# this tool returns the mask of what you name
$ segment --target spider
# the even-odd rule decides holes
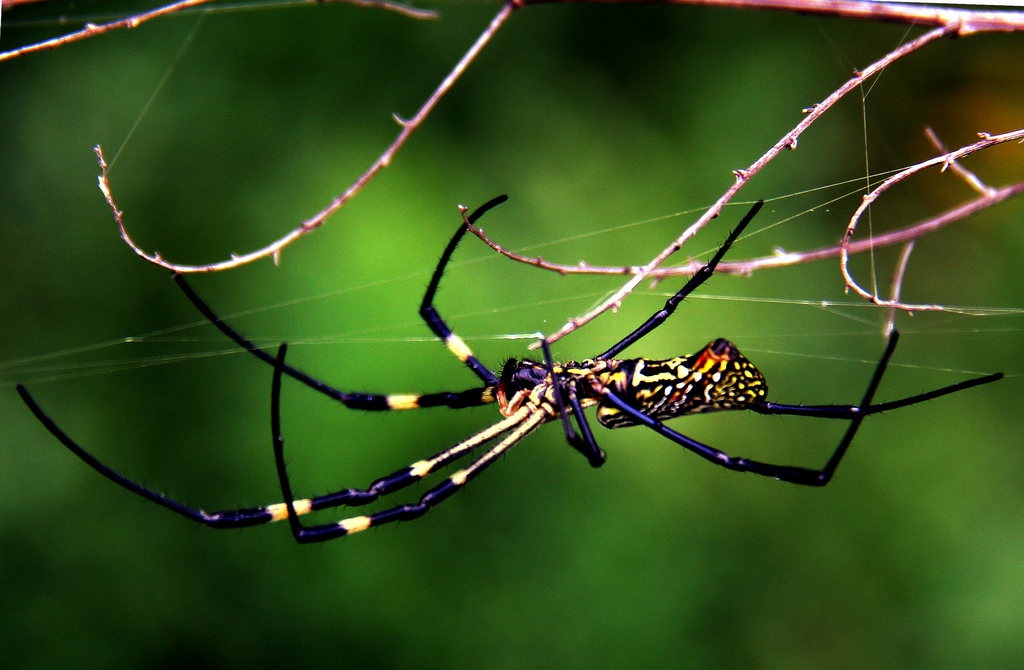
[[[872,401],[897,344],[899,334],[893,330],[859,405],[788,405],[768,401],[766,378],[727,339],[716,339],[695,354],[662,360],[617,358],[619,354],[664,323],[684,299],[712,276],[716,266],[764,203],[755,203],[706,265],[643,324],[602,353],[581,361],[554,362],[546,340],[541,339],[544,360],[510,359],[497,374],[480,362],[461,338],[452,331],[432,305],[447,263],[471,224],[507,198],[500,195],[468,216],[446,247],[431,278],[419,311],[423,319],[445,346],[484,383],[468,390],[417,395],[382,395],[342,392],[285,363],[286,343],[272,356],[226,324],[197,296],[179,274],[174,279],[197,308],[228,337],[273,367],[271,391],[271,428],[275,461],[283,502],[253,508],[208,512],[190,507],[124,477],[96,459],[56,425],[20,383],[16,390],[41,423],[62,443],[89,466],[122,487],[194,521],[213,528],[247,527],[287,519],[295,540],[301,543],[325,541],[391,522],[418,518],[463,487],[544,423],[561,421],[568,443],[598,468],[607,458],[597,443],[584,412],[594,406],[598,422],[610,429],[642,425],[717,465],[805,486],[827,485],[866,416],[907,406],[999,380],[1001,373],[970,379],[921,394],[873,405]],[[349,488],[312,498],[296,499],[286,472],[280,418],[281,382],[286,374],[354,409],[381,411],[442,406],[455,409],[498,403],[501,420],[442,452],[374,481],[365,489]],[[822,469],[774,464],[730,455],[667,427],[664,421],[686,415],[725,410],[747,410],[766,415],[788,415],[847,420],[850,426]],[[408,487],[496,439],[487,451],[413,502],[327,524],[303,525],[299,516],[328,508],[365,505]]]

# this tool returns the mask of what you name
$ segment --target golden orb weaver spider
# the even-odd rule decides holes
[[[761,373],[728,340],[716,339],[694,355],[660,360],[615,357],[665,322],[688,295],[712,276],[718,263],[764,203],[755,204],[709,261],[649,319],[609,349],[591,359],[554,363],[546,341],[541,340],[545,360],[511,359],[497,375],[481,363],[434,309],[433,301],[446,266],[469,225],[507,198],[503,195],[488,202],[467,217],[445,249],[432,276],[420,308],[421,317],[450,351],[476,374],[485,385],[467,390],[419,395],[382,395],[342,392],[285,363],[286,344],[282,344],[275,358],[223,322],[193,291],[179,274],[174,279],[190,300],[224,334],[273,367],[271,398],[271,427],[275,460],[283,502],[253,508],[208,512],[188,506],[130,480],[98,461],[58,427],[20,383],[17,392],[42,424],[80,459],[115,483],[196,522],[215,528],[238,528],[287,519],[294,537],[300,543],[324,541],[395,521],[415,519],[455,493],[544,423],[561,419],[568,443],[587,457],[592,467],[602,466],[606,457],[594,437],[583,410],[596,406],[598,422],[609,428],[644,426],[719,466],[801,485],[822,486],[828,484],[865,417],[929,400],[1001,379],[1001,373],[974,378],[900,400],[871,404],[899,338],[893,331],[859,405],[787,405],[767,401],[767,384]],[[443,406],[454,409],[497,403],[503,419],[448,449],[377,480],[365,489],[350,488],[311,498],[295,500],[285,466],[280,416],[281,381],[284,373],[356,410],[395,410]],[[849,420],[850,425],[828,462],[819,470],[734,457],[667,427],[663,421],[690,414],[743,409],[767,415],[788,415]],[[425,493],[418,501],[326,524],[305,527],[298,518],[313,511],[343,506],[362,506],[405,488],[504,435],[490,450]]]

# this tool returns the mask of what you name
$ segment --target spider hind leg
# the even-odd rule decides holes
[[[800,485],[821,487],[829,484],[865,417],[879,412],[915,404],[999,380],[1003,375],[998,373],[964,381],[911,397],[876,405],[871,404],[898,342],[899,334],[894,330],[890,335],[886,348],[877,365],[860,404],[855,406],[827,405],[783,405],[767,402],[752,405],[747,408],[761,414],[796,415],[818,418],[836,418],[849,420],[850,424],[840,442],[827,462],[820,470],[769,463],[733,456],[675,431],[632,406],[609,389],[604,390],[602,402],[608,403],[629,416],[638,424],[642,424],[711,462],[731,470],[752,473]]]

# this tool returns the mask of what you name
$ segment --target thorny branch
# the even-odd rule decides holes
[[[4,52],[0,52],[0,62],[23,55],[43,50],[54,49],[63,45],[105,33],[114,30],[124,28],[134,28],[147,21],[176,12],[210,2],[210,0],[182,0],[153,10],[104,24],[86,23],[82,29],[65,35]],[[5,1],[4,7],[8,6]]]
[[[212,0],[181,0],[153,10],[106,23],[85,23],[82,29],[67,34],[0,53],[0,62],[24,55],[40,51],[54,49],[67,44],[119,29],[133,29],[145,22],[177,12],[208,4]],[[434,19],[437,15],[434,11],[420,9],[388,0],[296,0],[310,4],[319,3],[343,3],[384,9],[397,12],[413,18],[422,19]],[[3,7],[21,3],[29,0],[3,0]]]
[[[691,271],[700,265],[695,263],[663,270],[659,267],[723,209],[751,177],[761,170],[784,149],[796,149],[799,136],[839,100],[895,61],[945,36],[965,36],[981,32],[1024,32],[1024,13],[929,7],[853,0],[508,0],[467,52],[409,121],[395,117],[402,130],[374,163],[322,211],[276,241],[260,249],[216,263],[201,265],[184,265],[165,261],[156,253],[146,253],[130,239],[112,195],[106,165],[100,147],[96,148],[101,167],[100,185],[126,243],[142,258],[180,273],[207,272],[233,268],[268,256],[277,260],[283,247],[321,226],[390,162],[395,155],[515,10],[534,4],[562,2],[657,2],[665,4],[723,6],[732,8],[765,9],[904,23],[935,28],[895,50],[858,73],[820,103],[806,109],[804,120],[746,169],[736,170],[734,184],[695,222],[647,264],[637,267],[606,270],[632,277],[603,304],[574,319],[546,339],[552,343],[620,303],[643,279]],[[757,269],[810,261],[837,255],[841,257],[844,276],[851,288],[877,304],[909,308],[898,301],[898,279],[892,300],[884,301],[860,288],[849,275],[845,264],[851,252],[909,240],[1023,191],[1024,183],[999,189],[982,188],[980,197],[940,216],[862,243],[850,241],[856,222],[868,202],[867,197],[850,224],[841,246],[738,262],[722,262],[718,271],[749,273]],[[184,0],[156,10],[100,26],[88,25],[81,31],[2,54],[0,60],[48,48],[123,27],[132,28],[149,19],[203,3],[209,0]],[[980,142],[934,160],[960,171],[955,159],[997,142],[988,136]],[[600,269],[558,266],[535,259],[520,258],[483,238],[499,251],[519,260],[565,273],[579,271],[595,272]],[[929,161],[891,178],[870,194],[872,200],[894,183],[936,162]],[[424,17],[403,5],[367,0],[355,0],[356,4],[386,7]]]
[[[243,255],[233,255],[229,260],[205,265],[183,265],[166,261],[157,253],[147,253],[133,242],[123,224],[122,215],[114,202],[101,146],[95,148],[101,166],[100,187],[116,219],[122,238],[143,259],[181,274],[225,270],[243,265],[262,258],[272,257],[277,263],[281,250],[297,239],[320,227],[329,217],[343,206],[371,180],[376,174],[389,165],[394,155],[419,126],[510,15],[513,9],[513,5],[505,5],[471,47],[414,116],[408,120],[394,116],[402,129],[392,143],[364,173],[343,193],[337,197],[323,210],[283,237],[262,248]]]
[[[1010,198],[1024,193],[1024,182],[1018,182],[1001,188],[991,188],[980,196],[938,215],[884,234],[876,234],[870,239],[850,242],[847,247],[851,255],[896,244],[909,242],[1002,202]],[[843,245],[835,245],[806,251],[780,252],[765,256],[744,260],[734,261],[722,260],[716,268],[716,274],[727,274],[748,276],[757,271],[803,264],[840,256]],[[539,257],[524,256],[502,246],[486,235],[482,229],[471,226],[470,231],[496,252],[515,261],[562,274],[605,275],[632,276],[640,271],[640,266],[594,266],[584,263],[573,265],[554,263]],[[684,264],[657,268],[647,276],[653,280],[660,280],[667,277],[692,275],[703,266],[704,261],[692,259]]]
[[[943,309],[942,305],[928,304],[910,304],[901,302],[895,294],[891,300],[886,300],[862,288],[851,275],[848,266],[851,243],[851,239],[863,214],[875,200],[896,184],[925,169],[938,166],[943,171],[955,165],[959,159],[986,148],[1010,141],[1024,141],[1024,129],[998,135],[980,133],[981,141],[909,167],[889,177],[863,197],[862,201],[849,222],[840,247],[840,267],[847,287],[866,299],[878,305],[908,311],[937,311]],[[986,199],[990,190],[983,186],[982,190],[984,194],[981,199]]]
[[[617,303],[677,249],[679,245],[707,223],[739,189],[742,183],[784,148],[795,148],[798,135],[833,104],[868,77],[904,55],[938,38],[952,34],[964,35],[985,31],[1024,31],[1024,14],[1009,12],[984,12],[960,9],[941,9],[924,6],[893,5],[851,0],[667,0],[672,4],[716,5],[738,8],[758,8],[900,22],[940,27],[889,55],[854,78],[835,94],[810,110],[803,122],[746,171],[737,171],[737,183],[695,224],[664,252],[639,270],[634,283],[628,284],[611,301],[600,308],[598,314]],[[370,167],[324,209],[281,238],[260,249],[219,262],[202,265],[187,265],[166,261],[157,253],[148,253],[133,243],[119,220],[122,236],[139,256],[153,263],[181,273],[206,272],[229,269],[263,258],[271,257],[277,260],[282,249],[325,223],[329,217],[342,207],[384,168],[515,10],[529,5],[561,0],[512,0],[504,5],[481,35],[413,117],[407,121],[396,118],[403,127],[394,140]],[[0,60],[34,50],[55,47],[68,42],[122,27],[134,27],[143,21],[204,2],[209,0],[185,0],[151,12],[101,26],[87,26],[83,31],[0,55]],[[100,178],[100,185],[112,210],[117,212],[105,168]],[[557,340],[579,325],[571,323],[552,338]],[[580,323],[591,320],[596,314],[582,316]],[[592,0],[599,2],[616,2],[620,0]]]
[[[954,24],[941,27],[928,32],[894,50],[862,71],[857,71],[854,76],[821,102],[804,110],[806,116],[795,128],[785,135],[764,154],[748,167],[734,171],[735,181],[718,200],[674,241],[648,263],[638,268],[624,285],[596,307],[578,317],[573,318],[546,339],[550,342],[557,341],[610,309],[614,308],[666,260],[678,251],[685,243],[720,213],[722,209],[740,190],[748,181],[785,149],[796,150],[799,136],[829,109],[850,92],[858,88],[867,80],[901,58],[947,35],[957,34],[962,24]]]

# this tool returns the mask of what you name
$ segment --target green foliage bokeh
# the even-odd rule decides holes
[[[75,459],[35,422],[13,391],[18,380],[86,447],[126,475],[208,510],[278,501],[268,425],[270,370],[234,349],[197,315],[162,270],[139,260],[121,241],[96,185],[95,143],[113,156],[138,121],[110,174],[126,223],[143,247],[180,262],[210,262],[266,244],[324,206],[378,156],[397,131],[390,113],[410,116],[498,9],[496,4],[452,4],[430,23],[378,10],[337,5],[176,17],[0,64],[0,585],[0,666],[39,668],[280,667],[439,668],[646,667],[743,668],[1013,668],[1024,656],[1024,466],[1020,372],[1024,364],[1020,316],[900,315],[904,338],[879,397],[891,399],[998,369],[1011,375],[1001,383],[868,420],[832,486],[812,491],[721,470],[642,430],[598,431],[609,463],[591,470],[553,425],[530,438],[462,493],[422,519],[320,546],[298,547],[283,526],[220,532],[203,529],[118,489]],[[198,291],[244,332],[269,345],[288,339],[292,363],[345,389],[380,392],[458,390],[477,383],[430,335],[415,313],[431,268],[460,219],[455,206],[511,195],[482,225],[501,242],[560,262],[625,265],[646,262],[697,215],[624,226],[707,205],[750,163],[844,79],[905,40],[906,27],[687,7],[543,6],[516,14],[386,171],[325,226],[270,261],[193,281]],[[1024,126],[1024,43],[1019,36],[977,36],[934,45],[885,72],[866,97],[847,100],[743,191],[743,198],[772,200],[752,227],[758,230],[858,186],[773,200],[815,188],[909,164],[933,155],[921,131],[930,124],[951,147]],[[710,281],[702,293],[758,300],[693,300],[630,354],[663,357],[693,351],[717,335],[731,338],[763,369],[779,402],[856,402],[883,346],[884,311],[861,307],[844,294],[836,262],[831,262]],[[282,401],[291,475],[300,496],[359,485],[444,448],[495,420],[494,408],[370,414],[345,410],[290,382]],[[561,277],[503,261],[470,238],[458,252],[437,304],[488,365],[525,353],[525,343],[494,336],[552,330],[619,285],[620,278]],[[903,293],[908,300],[1020,309],[1023,204],[1012,202],[918,242]],[[718,415],[678,420],[673,426],[732,453],[809,465],[822,464],[844,428],[831,422]],[[834,244],[857,202],[856,195],[737,243],[732,258]],[[893,193],[874,213],[876,230],[895,228],[971,197],[956,177],[928,175]],[[600,352],[659,306],[676,279],[642,292],[555,348],[560,359]],[[1020,146],[995,149],[968,164],[996,186],[1022,178]],[[18,16],[60,14],[41,5],[4,13],[3,49],[52,34],[53,29],[18,26]],[[682,252],[695,256],[714,248],[742,213],[734,207]],[[877,254],[876,274],[884,291],[896,251]],[[860,277],[873,271],[867,258],[854,261]],[[139,113],[174,63],[145,116]]]

